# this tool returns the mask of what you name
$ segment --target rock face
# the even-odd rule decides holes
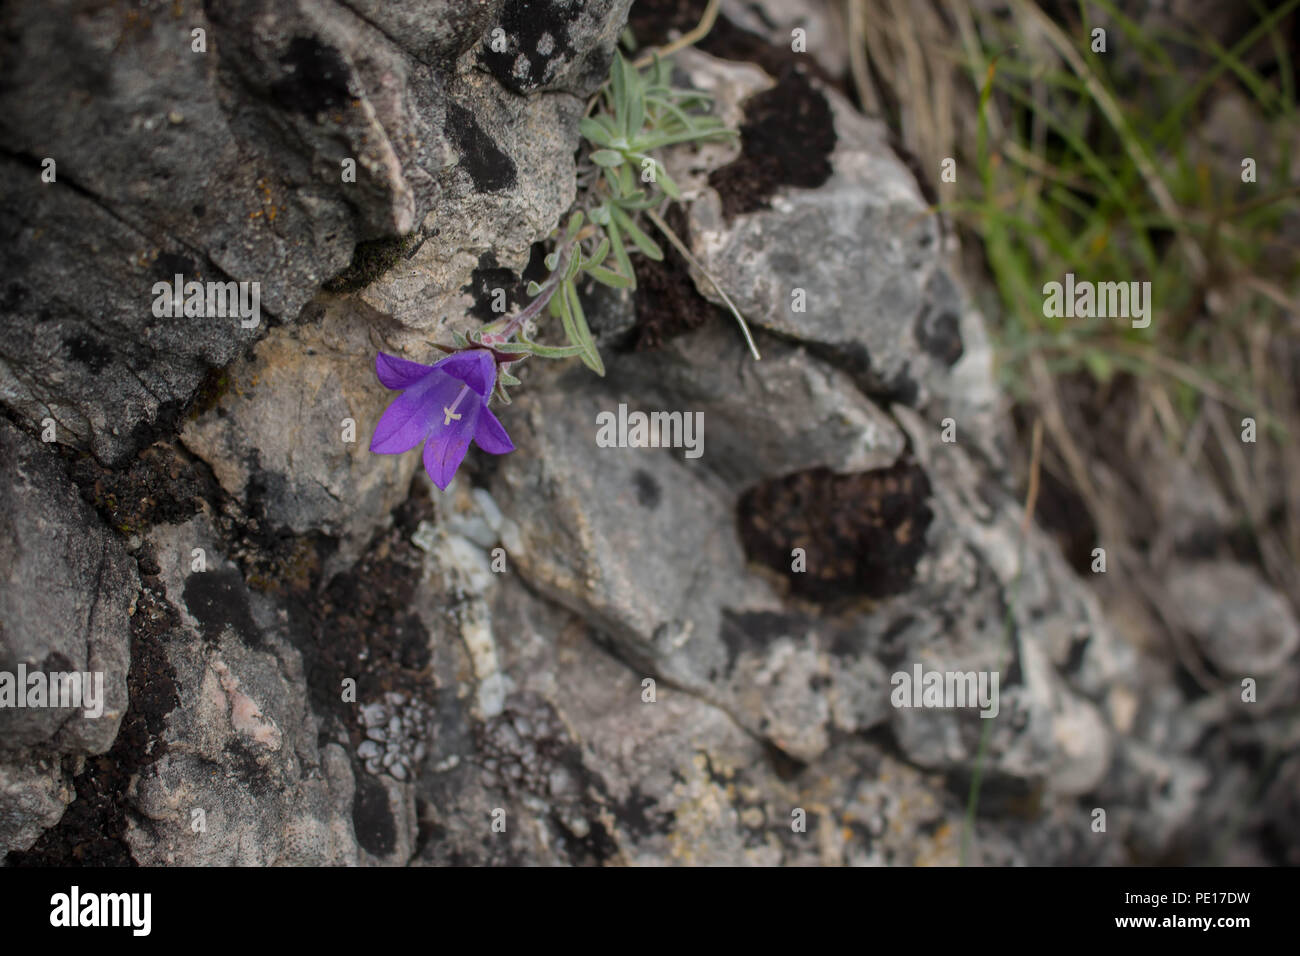
[[[502,263],[519,254],[573,201],[572,150],[582,98],[601,81],[629,0],[578,4],[499,1],[466,7],[456,2],[296,4],[279,0],[243,0],[217,5],[137,4],[126,10],[57,3],[7,10],[0,125],[6,144],[0,197],[7,262],[1,342],[0,398],[32,427],[51,417],[66,441],[116,465],[173,423],[209,371],[226,365],[276,321],[291,319],[322,284],[348,266],[358,241],[399,238],[417,229],[453,260],[495,250]],[[155,284],[182,281],[258,282],[261,290],[258,322],[205,313],[167,320],[154,313]],[[492,52],[490,29],[505,30],[505,53]]]
[[[84,756],[103,753],[112,745],[127,707],[128,615],[133,612],[139,578],[119,538],[106,530],[72,485],[58,456],[2,420],[0,424],[0,573],[0,682],[0,751],[0,779],[6,796],[0,804],[0,839],[6,847],[26,846],[57,820],[72,797],[61,765]],[[69,688],[49,689],[52,675],[69,675],[75,683]],[[34,684],[20,678],[23,673],[40,676]]]
[[[690,202],[670,220],[707,274],[673,252],[659,265],[639,258],[636,294],[582,290],[609,372],[598,379],[576,363],[526,364],[514,404],[497,410],[518,450],[496,458],[473,452],[447,493],[430,485],[415,455],[372,456],[368,439],[390,396],[373,377],[377,349],[427,361],[452,332],[487,321],[497,288],[516,309],[543,241],[577,197],[577,119],[607,70],[628,3],[243,0],[197,8],[160,4],[92,12],[57,4],[5,14],[0,207],[10,267],[0,292],[0,668],[103,670],[105,714],[93,721],[51,709],[0,709],[0,838],[10,864],[916,864],[957,862],[971,776],[984,773],[971,860],[988,864],[1082,864],[1208,858],[1215,836],[1261,788],[1245,752],[1267,740],[1278,768],[1235,832],[1234,861],[1270,861],[1271,834],[1293,830],[1295,761],[1285,759],[1285,702],[1294,699],[1296,627],[1283,600],[1244,570],[1191,565],[1169,588],[1184,595],[1193,637],[1228,685],[1189,693],[1176,665],[1124,639],[1047,537],[1022,521],[983,323],[950,268],[943,234],[880,124],[859,116],[833,85],[724,17],[709,53],[683,52],[678,76],[710,92],[741,140],[665,157]],[[174,276],[260,283],[261,318],[154,316],[152,286]],[[676,447],[628,447],[597,440],[602,418],[641,412],[677,415]],[[805,3],[788,22],[731,7],[779,37],[799,26],[825,44],[837,33],[823,3]],[[925,673],[973,677],[964,706],[932,706],[921,691]],[[763,359],[753,362],[710,274],[749,316]],[[1236,670],[1260,681],[1258,703],[1242,701]],[[727,60],[727,42],[757,55],[760,65]]]

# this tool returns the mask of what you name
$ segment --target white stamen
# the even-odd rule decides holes
[[[444,426],[450,425],[453,420],[460,420],[463,415],[455,411],[469,390],[467,386],[463,386],[455,400],[449,407],[444,406]]]

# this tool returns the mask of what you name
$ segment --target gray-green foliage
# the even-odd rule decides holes
[[[577,356],[598,375],[605,372],[577,294],[576,281],[583,272],[596,281],[615,288],[636,288],[636,278],[627,243],[652,260],[663,260],[663,250],[639,223],[640,214],[681,198],[680,189],[655,154],[657,150],[677,144],[714,140],[738,135],[717,118],[707,114],[710,97],[702,92],[671,87],[667,62],[657,59],[641,72],[616,52],[610,76],[595,100],[596,111],[580,121],[580,132],[591,145],[588,159],[599,172],[579,199],[580,210],[574,211],[545,261],[549,274],[543,283],[530,283],[528,290],[534,301],[516,315],[484,326],[466,338],[457,336],[457,346],[486,345],[500,352],[555,358]],[[562,323],[567,345],[543,345],[527,337],[528,325],[545,308]],[[497,395],[508,402],[505,386],[518,382],[502,370]]]

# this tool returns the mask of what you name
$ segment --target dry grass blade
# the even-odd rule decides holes
[[[1132,133],[1118,105],[1105,87],[1083,61],[1079,54],[1059,26],[1044,14],[1040,7],[1031,0],[1016,0],[1016,6],[1037,25],[1052,46],[1086,87],[1094,101],[1120,137],[1128,154],[1137,168],[1158,206],[1172,223],[1178,224],[1179,242],[1196,278],[1202,278],[1206,274],[1207,264],[1204,254],[1182,226],[1183,216],[1171,193],[1138,140]]]

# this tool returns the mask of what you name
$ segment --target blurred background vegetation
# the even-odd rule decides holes
[[[1192,678],[1207,688],[1217,682],[1192,650],[1179,644],[1179,610],[1156,586],[1180,529],[1162,526],[1174,497],[1228,510],[1233,533],[1197,546],[1256,564],[1295,605],[1300,544],[1299,420],[1300,126],[1297,122],[1295,61],[1300,42],[1300,2],[1170,0],[1166,3],[915,0],[845,0],[854,87],[864,110],[884,117],[929,183],[938,209],[959,239],[964,271],[996,339],[999,368],[1023,436],[1040,419],[1045,433],[1038,518],[1056,534],[1077,568],[1088,571],[1093,547],[1106,547],[1109,569],[1102,595],[1170,640]],[[1151,282],[1152,322],[1143,330],[1114,319],[1045,318],[1043,285],[1073,272],[1078,280]],[[941,182],[941,157],[956,159],[956,183]],[[1241,440],[1245,417],[1257,422],[1257,443]],[[1245,159],[1254,159],[1254,182],[1242,181]]]

